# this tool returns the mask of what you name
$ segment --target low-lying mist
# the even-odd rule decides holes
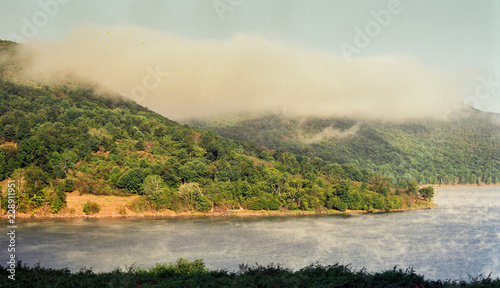
[[[361,124],[357,124],[346,130],[342,130],[331,126],[325,127],[322,131],[318,133],[308,137],[301,134],[298,138],[301,142],[308,143],[308,144],[318,142],[325,139],[340,139],[355,135],[359,130]]]
[[[440,118],[445,110],[458,100],[459,88],[458,82],[447,74],[426,66],[410,55],[378,56],[358,58],[348,64],[343,57],[297,48],[291,45],[272,41],[256,35],[240,34],[227,41],[194,40],[136,27],[105,27],[89,26],[73,32],[62,41],[44,42],[30,42],[20,47],[25,73],[37,81],[59,82],[76,79],[88,83],[95,83],[102,91],[122,94],[173,120],[182,121],[198,118],[229,116],[241,113],[279,113],[287,116],[314,117],[351,117],[362,119],[397,120],[426,117]]]

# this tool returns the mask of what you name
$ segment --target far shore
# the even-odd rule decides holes
[[[192,217],[226,217],[230,216],[243,217],[266,216],[290,216],[313,215],[345,215],[367,213],[382,213],[387,212],[377,210],[373,211],[357,210],[348,210],[344,212],[333,210],[312,211],[294,210],[249,210],[241,209],[221,211],[210,211],[205,213],[192,211],[182,212],[176,212],[172,210],[148,211],[137,213],[129,209],[127,205],[139,196],[135,195],[131,196],[100,196],[88,194],[80,195],[76,192],[68,193],[67,200],[67,207],[63,208],[59,213],[55,214],[39,212],[40,213],[16,213],[16,218],[31,219],[58,218],[105,218],[142,217],[158,217],[169,218]],[[82,207],[88,201],[93,201],[99,204],[102,210],[99,213],[88,215],[84,213]],[[422,209],[429,209],[438,205],[431,203],[425,203],[429,205],[404,209],[395,209],[390,212],[392,212]],[[2,215],[0,218],[7,218],[7,215]]]
[[[490,186],[493,187],[500,186],[500,183],[494,183],[488,184],[482,183],[480,184],[427,184],[419,185],[420,188],[424,187],[431,186],[435,188],[444,187],[486,187]]]
[[[437,204],[431,202],[424,206],[401,209],[394,209],[389,212],[383,211],[348,210],[344,212],[333,210],[312,211],[292,210],[246,210],[242,209],[222,211],[212,211],[204,213],[191,211],[185,212],[176,212],[172,210],[152,211],[137,213],[129,209],[127,205],[139,196],[138,195],[126,196],[101,196],[89,194],[80,195],[78,191],[67,194],[67,207],[63,208],[59,213],[55,214],[39,212],[40,213],[16,213],[16,218],[21,219],[42,219],[65,218],[132,218],[149,217],[153,218],[157,217],[166,218],[199,217],[225,217],[229,216],[244,217],[267,216],[291,216],[314,215],[345,215],[375,213],[385,213],[436,208]],[[420,185],[420,188],[424,187],[431,186],[436,190],[443,187],[500,187],[500,183],[486,185],[468,184],[448,185],[432,184]],[[93,201],[98,203],[101,208],[101,212],[91,215],[87,215],[82,211],[83,204],[89,201]],[[2,214],[0,218],[5,219],[9,216]]]
[[[428,187],[426,186],[431,186],[435,189],[445,187],[500,187],[500,183],[496,183],[488,184],[480,183],[482,184],[427,184],[419,185],[419,188]]]
[[[426,207],[416,207],[401,209],[395,209],[390,211],[378,210],[373,211],[361,210],[348,210],[344,212],[333,210],[322,211],[320,212],[314,211],[292,210],[230,210],[226,212],[209,212],[205,213],[189,211],[190,212],[177,212],[169,210],[154,212],[149,211],[142,213],[129,213],[122,215],[117,213],[111,214],[102,214],[98,213],[93,215],[61,213],[53,214],[37,214],[17,213],[15,218],[22,219],[44,219],[67,218],[143,218],[174,218],[197,217],[236,217],[273,216],[287,216],[338,215],[368,214],[373,213],[382,213],[401,212],[415,210],[430,209],[438,206],[433,203],[429,203],[430,205]],[[8,215],[2,215],[0,218],[6,219]]]

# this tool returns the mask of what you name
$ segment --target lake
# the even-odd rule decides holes
[[[238,270],[238,264],[260,264],[279,263],[286,267],[297,269],[313,263],[328,264],[348,264],[357,271],[364,267],[369,271],[383,271],[397,266],[403,268],[414,267],[416,272],[430,279],[467,279],[468,275],[491,274],[493,278],[500,277],[500,187],[448,187],[438,188],[435,200],[439,207],[431,209],[389,213],[328,216],[257,217],[189,218],[129,218],[107,219],[84,218],[66,219],[30,219],[18,220],[16,251],[17,258],[30,265],[38,263],[44,267],[59,268],[66,267],[76,272],[82,267],[92,268],[96,272],[131,266],[149,267],[157,263],[173,262],[180,257],[190,260],[203,259],[209,269]],[[0,237],[0,255],[3,267],[8,258],[6,233]],[[8,225],[5,218],[4,228]]]

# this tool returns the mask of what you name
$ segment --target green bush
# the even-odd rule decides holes
[[[140,139],[135,143],[134,147],[139,151],[143,151],[145,148],[145,143],[143,139],[142,138]]]
[[[379,194],[375,194],[373,195],[370,203],[371,205],[374,209],[383,210],[387,210],[387,198],[386,198]]]
[[[74,188],[74,181],[71,179],[65,179],[63,182],[61,189],[62,191],[67,192],[73,192]]]
[[[312,288],[329,287],[422,287],[433,288],[499,287],[500,279],[488,277],[470,277],[469,281],[461,280],[426,280],[423,275],[416,274],[412,268],[403,270],[396,267],[390,270],[370,273],[365,269],[355,271],[348,266],[338,264],[326,265],[313,264],[295,271],[279,265],[260,265],[252,266],[241,264],[238,272],[229,272],[225,270],[208,270],[202,260],[189,261],[184,259],[179,259],[174,263],[159,264],[148,269],[130,268],[125,271],[118,269],[108,272],[96,273],[88,269],[82,269],[78,272],[71,273],[67,268],[59,269],[45,268],[38,266],[29,267],[19,261],[15,267],[16,275],[15,282],[6,277],[10,274],[7,267],[0,266],[0,286],[5,288],[24,287],[49,287],[53,288],[72,287],[173,287],[282,287],[291,288],[308,287]]]
[[[327,205],[328,208],[338,210],[342,212],[346,211],[348,207],[348,205],[341,200],[340,197],[336,196],[334,196],[328,200]]]
[[[83,206],[83,212],[88,215],[90,215],[95,214],[100,212],[100,207],[98,203],[88,200]]]
[[[51,203],[51,207],[50,212],[52,213],[56,213],[63,207],[65,203],[64,202],[61,198],[57,197]]]
[[[380,194],[384,196],[385,197],[387,197],[390,191],[387,187],[383,187],[380,192]]]
[[[140,196],[132,201],[127,205],[129,209],[135,212],[136,213],[140,213],[151,210],[151,205],[146,196]]]
[[[198,196],[196,199],[196,209],[201,212],[206,212],[212,209],[212,204],[207,197],[206,197],[202,195],[198,195]]]
[[[419,190],[420,195],[425,198],[425,199],[430,200],[434,197],[434,188],[432,186],[428,186],[428,187],[423,188]]]
[[[259,197],[255,197],[251,198],[248,205],[248,209],[253,210],[277,210],[279,209],[279,205],[278,201],[271,196],[265,196]]]
[[[191,261],[181,258],[179,258],[175,263],[159,264],[155,266],[144,271],[157,277],[160,277],[171,274],[188,274],[205,273],[209,271],[206,269],[204,261],[200,259],[198,259]]]
[[[141,194],[143,193],[142,186],[146,176],[144,172],[144,169],[140,168],[132,168],[127,172],[121,175],[117,182],[117,187],[124,190]]]

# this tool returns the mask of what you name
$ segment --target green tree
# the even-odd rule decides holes
[[[31,136],[31,132],[29,123],[27,119],[25,118],[22,119],[20,123],[16,134],[16,140],[21,140],[25,138],[29,138]]]
[[[343,202],[341,198],[337,196],[333,196],[328,200],[327,205],[328,208],[331,209],[339,210],[339,211],[343,212],[347,210],[348,206],[345,202]]]
[[[380,210],[386,210],[387,208],[387,198],[379,194],[373,194],[371,198],[371,199],[370,203],[373,208]]]
[[[159,166],[160,167],[155,167],[153,173],[158,175],[161,176],[164,182],[168,187],[172,188],[176,188],[181,184],[181,180],[178,176],[178,170],[180,170],[180,164],[176,162],[174,158],[170,158],[170,159],[164,162],[163,165]]]
[[[198,183],[190,182],[191,183],[186,183],[181,185],[179,188],[178,192],[178,196],[187,206],[191,211],[194,206],[196,201],[199,196],[203,196],[201,188],[200,188]]]
[[[197,133],[193,131],[190,131],[186,133],[181,144],[181,147],[185,148],[189,158],[191,158],[191,156],[194,150],[196,143],[196,135]]]
[[[426,199],[426,200],[431,201],[434,196],[434,188],[432,186],[428,186],[419,190],[420,195]]]
[[[114,185],[118,187],[118,181],[123,174],[120,169],[119,167],[115,166],[115,168],[114,166],[110,172],[109,182]]]
[[[145,144],[144,139],[140,138],[135,144],[135,149],[137,149],[139,151],[143,151],[145,148]]]
[[[61,191],[66,192],[73,192],[74,188],[74,181],[71,179],[65,179],[63,182],[62,180]]]
[[[370,189],[385,196],[387,196],[390,181],[388,177],[383,176],[379,174],[375,174],[370,178],[369,183],[371,184]]]
[[[267,161],[269,160],[269,156],[267,152],[266,151],[262,151],[259,155],[259,158],[264,160]]]
[[[62,107],[66,110],[71,108],[72,105],[68,99],[64,99],[66,100],[61,101],[61,107]]]
[[[5,179],[9,177],[16,169],[20,167],[20,164],[18,160],[19,156],[18,150],[13,147],[5,147],[7,148],[0,147],[0,181]]]
[[[203,163],[196,159],[195,160],[188,162],[179,169],[179,175],[183,180],[185,183],[188,182],[196,182],[201,178],[206,177],[209,173],[208,167]]]
[[[149,199],[155,201],[153,200],[158,200],[161,196],[165,189],[165,185],[161,177],[157,175],[148,175],[144,181],[143,187],[144,195]]]
[[[366,180],[363,174],[359,168],[355,165],[351,163],[345,163],[347,164],[342,164],[341,166],[345,172],[347,177],[352,180],[361,182],[362,181]]]
[[[280,206],[278,199],[272,195],[268,193],[263,193],[256,197],[252,197],[248,202],[247,208],[251,210],[278,210]]]
[[[206,212],[212,209],[213,205],[212,203],[206,196],[199,194],[196,198],[196,210],[200,212]]]
[[[418,192],[418,183],[414,180],[411,181],[407,183],[407,187],[405,191],[408,194],[412,195],[416,195]]]
[[[117,187],[121,189],[139,194],[143,194],[142,186],[146,176],[143,169],[141,168],[133,168],[128,171],[122,175],[120,177],[117,182]]]
[[[24,171],[25,188],[28,198],[31,198],[36,195],[40,195],[42,190],[49,185],[48,178],[49,180],[48,174],[40,169],[38,166],[32,166],[34,167],[29,167]]]
[[[343,202],[349,206],[352,205],[352,201],[350,193],[351,187],[349,183],[350,182],[343,180],[345,181],[341,181],[335,188],[335,195],[339,197],[342,201]]]
[[[3,137],[5,140],[6,141],[13,141],[15,138],[16,134],[16,130],[14,126],[9,124],[8,124],[3,127]]]

